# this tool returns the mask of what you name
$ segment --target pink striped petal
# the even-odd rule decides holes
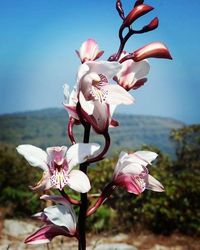
[[[48,243],[55,237],[59,235],[68,236],[69,236],[68,230],[63,227],[56,226],[52,224],[48,225],[47,225],[41,228],[26,238],[24,242],[27,244],[43,244]]]
[[[136,194],[137,196],[145,190],[145,184],[144,180],[140,178],[136,178],[132,175],[128,175],[120,174],[115,180],[115,184],[120,186],[126,189],[127,192]]]

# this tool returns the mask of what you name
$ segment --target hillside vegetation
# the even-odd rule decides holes
[[[70,145],[66,133],[66,128],[68,120],[68,115],[66,111],[62,109],[45,109],[45,110],[12,114],[0,116],[0,143],[6,143],[16,146],[20,144],[32,144],[44,148],[56,145]],[[115,116],[121,125],[114,129],[110,129],[112,141],[112,151],[111,153],[117,150],[126,148],[131,149],[139,148],[143,145],[152,145],[157,147],[167,154],[174,155],[174,145],[169,139],[170,131],[173,129],[177,129],[182,127],[183,123],[177,121],[172,119],[151,116],[137,115],[125,115],[119,114]],[[75,132],[80,141],[81,139],[81,126],[76,126]],[[102,138],[94,134],[91,140],[95,142],[101,143]]]

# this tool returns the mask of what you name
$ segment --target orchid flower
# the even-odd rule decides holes
[[[121,68],[121,64],[117,62],[113,62],[103,61],[95,62],[89,61],[91,62],[86,62],[80,66],[78,73],[77,81],[78,99],[80,103],[85,119],[90,122],[97,133],[104,132],[108,127],[111,121],[110,105],[129,104],[133,103],[133,97],[125,90],[121,86],[114,84],[109,84],[109,81],[118,73]]]
[[[82,44],[79,51],[76,51],[76,52],[80,59],[82,63],[86,62],[87,61],[92,61],[98,59],[104,52],[105,51],[100,51],[97,43],[92,39],[89,39],[82,43]]]
[[[68,148],[66,146],[58,147],[50,147],[46,149],[46,152],[39,148],[31,145],[21,145],[17,147],[18,153],[22,155],[28,162],[31,166],[40,168],[44,171],[42,179],[33,187],[30,187],[34,190],[39,191],[43,191],[52,188],[56,188],[62,190],[66,185],[78,192],[84,193],[90,191],[90,182],[86,174],[79,170],[72,170],[72,168],[78,164],[85,162],[91,156],[101,147],[97,144],[91,143],[77,143]]]
[[[70,237],[77,236],[76,229],[76,221],[77,221],[75,213],[70,203],[65,199],[61,196],[51,195],[53,196],[44,195],[40,198],[46,200],[50,200],[56,203],[60,203],[58,205],[50,206],[44,209],[44,211],[40,213],[35,214],[33,217],[39,219],[46,224],[35,232],[26,238],[25,241],[26,244],[43,244],[48,243],[55,237],[59,235],[67,236]]]
[[[113,182],[116,186],[120,186],[125,188],[128,192],[133,193],[137,195],[141,193],[146,189],[150,189],[154,191],[160,192],[164,191],[162,184],[149,174],[148,173],[148,169],[145,167],[149,164],[155,159],[156,159],[157,155],[156,153],[148,151],[137,151],[137,152],[130,154],[123,152],[122,151],[120,155],[115,169],[113,178]]]
[[[134,62],[134,60],[130,59],[131,60],[127,60],[121,63],[122,67],[121,69],[113,79],[121,86],[128,91],[132,89],[136,89],[143,85],[146,81],[147,80],[146,77],[149,72],[150,68],[149,64],[147,60],[143,60],[138,62]],[[124,57],[128,55],[128,53],[124,52],[120,55],[119,61]]]

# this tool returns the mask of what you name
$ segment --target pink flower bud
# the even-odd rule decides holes
[[[159,21],[157,17],[155,17],[149,24],[143,27],[142,31],[147,32],[151,31],[157,28],[159,23]]]
[[[154,9],[153,7],[143,4],[136,6],[126,17],[124,21],[122,26],[125,27],[127,27],[131,25],[135,20],[151,11]]]
[[[87,61],[93,61],[99,58],[104,52],[105,51],[100,51],[97,43],[92,39],[89,39],[83,43],[82,44],[79,51],[76,51],[76,52],[80,59],[82,63],[86,62]]]
[[[172,59],[172,58],[169,51],[166,46],[162,43],[158,42],[153,42],[137,50],[133,53],[133,55],[132,59],[137,62],[147,58],[154,57],[152,58],[157,58]]]

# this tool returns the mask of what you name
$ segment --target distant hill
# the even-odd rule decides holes
[[[0,143],[4,143],[11,144],[15,146],[26,143],[35,145],[44,148],[48,146],[61,145],[70,145],[66,135],[66,128],[68,120],[68,114],[64,109],[47,109],[36,111],[27,112],[3,115],[0,116]],[[184,124],[173,119],[152,116],[136,115],[126,115],[118,114],[114,117],[119,121],[120,126],[110,130],[112,141],[112,152],[117,149],[129,148],[130,149],[140,148],[141,145],[154,145],[166,153],[172,155],[174,154],[174,147],[172,143],[169,139],[170,131],[173,129],[177,129],[183,126]],[[75,128],[75,135],[81,140],[82,133],[80,125]],[[101,143],[102,140],[101,136],[92,134],[91,141]]]

